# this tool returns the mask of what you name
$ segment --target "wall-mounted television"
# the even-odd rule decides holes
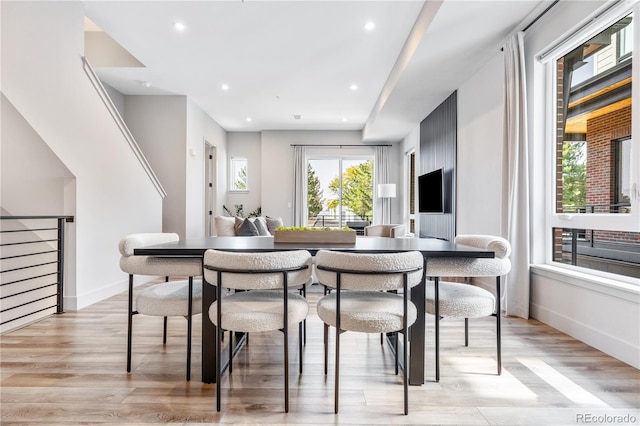
[[[418,195],[419,213],[445,213],[443,183],[443,169],[441,168],[424,174],[418,177]]]

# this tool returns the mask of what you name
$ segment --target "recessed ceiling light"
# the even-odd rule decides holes
[[[346,117],[344,118],[342,118],[342,122],[347,122],[348,120]]]
[[[151,86],[151,83],[147,82],[148,81],[144,81],[140,83],[142,84],[141,85],[144,87],[148,87],[147,88]]]
[[[350,90],[354,91],[358,89],[358,86],[355,84],[351,84],[350,86]]]
[[[375,28],[375,23],[371,21],[368,21],[364,26],[364,30],[369,32],[374,30]]]
[[[227,84],[222,84],[221,86],[221,90],[225,91],[229,90],[229,85]]]
[[[174,24],[173,25],[175,30],[180,31],[184,31],[186,28],[185,24],[182,22],[174,22]]]
[[[247,117],[246,120],[247,122],[251,122],[252,120],[252,118],[251,117]]]

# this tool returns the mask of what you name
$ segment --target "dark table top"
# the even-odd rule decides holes
[[[310,251],[314,255],[320,249],[370,253],[377,253],[411,251],[419,251],[426,257],[464,257],[487,258],[494,257],[494,252],[437,239],[429,238],[394,238],[372,237],[357,237],[355,244],[289,243],[274,243],[273,237],[217,237],[191,238],[172,243],[168,243],[134,249],[134,255],[185,257],[201,257],[207,249],[214,249],[228,251],[248,252],[297,250],[301,249]]]

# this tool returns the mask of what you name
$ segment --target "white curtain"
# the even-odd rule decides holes
[[[508,41],[504,49],[505,67],[505,135],[504,142],[503,207],[502,216],[503,236],[508,239],[512,246],[511,260],[512,268],[503,285],[502,304],[506,314],[525,318],[529,318],[529,305],[530,283],[529,275],[530,253],[529,183],[526,90],[523,32],[519,32]]]
[[[389,161],[388,146],[377,146],[375,153],[375,161],[373,185],[374,187],[374,201],[373,223],[376,224],[391,224],[391,199],[387,198],[378,198],[378,184],[382,184],[389,183],[390,176],[389,169]]]
[[[293,226],[307,226],[307,172],[306,151],[306,147],[302,146],[294,146],[294,157],[293,204]]]

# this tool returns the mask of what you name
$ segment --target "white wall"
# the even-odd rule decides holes
[[[262,170],[263,166],[262,155],[263,151],[261,147],[261,134],[258,132],[228,132],[227,155],[227,165],[230,157],[242,157],[247,158],[248,164],[248,192],[244,193],[232,192],[227,192],[225,204],[228,209],[235,213],[235,204],[242,204],[245,215],[247,215],[261,205],[263,198],[269,198],[273,196],[269,188],[262,185],[263,181],[263,175]],[[274,216],[271,212],[262,208],[263,215]],[[226,215],[223,211],[221,215]]]
[[[186,234],[186,180],[187,146],[186,138],[187,132],[187,96],[125,96],[124,118],[130,130],[168,195],[163,199],[163,208],[162,231],[167,232],[174,232],[179,234],[182,239]]]
[[[185,230],[186,238],[201,237],[205,235],[206,216],[205,211],[205,141],[216,148],[218,177],[216,181],[218,185],[216,193],[217,200],[214,215],[221,211],[225,193],[226,180],[223,173],[226,169],[224,165],[227,155],[227,132],[221,127],[197,105],[191,101],[187,102],[187,132],[186,139],[187,143],[186,150],[187,154],[186,161],[186,183]]]
[[[125,96],[114,88],[103,82],[102,84],[113,103],[120,115],[124,118]]]
[[[0,156],[1,164],[0,168],[1,176],[0,204],[3,210],[2,215],[75,215],[75,197],[73,197],[71,205],[65,205],[65,190],[67,182],[75,189],[75,177],[51,150],[28,123],[4,96],[0,94],[2,117]]]
[[[484,234],[501,235],[502,188],[503,136],[504,94],[504,69],[502,52],[496,51],[495,55],[477,72],[458,89],[458,103],[457,167],[456,234]]]
[[[28,124],[76,179],[75,191],[65,191],[63,205],[72,205],[75,194],[75,233],[69,242],[74,246],[67,259],[72,270],[65,294],[65,305],[68,310],[80,308],[120,292],[126,288],[126,277],[119,268],[118,241],[127,233],[160,231],[162,198],[144,171],[92,86],[82,67],[84,11],[81,2],[3,2],[1,19],[2,41],[2,92]],[[18,212],[11,204],[2,207],[14,214],[39,212],[36,200],[20,198],[15,195],[21,191],[19,176],[8,176],[3,173],[3,194],[31,210]],[[35,166],[28,159],[22,166],[27,169]],[[7,124],[3,111],[3,127]]]

